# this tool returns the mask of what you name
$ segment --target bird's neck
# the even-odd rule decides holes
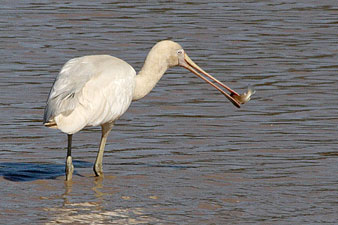
[[[161,57],[157,54],[152,54],[154,53],[150,52],[147,57],[145,62],[141,70],[137,75],[135,79],[135,87],[133,96],[133,100],[138,100],[142,98],[148,94],[155,86],[169,67],[167,63],[166,62],[165,58]]]

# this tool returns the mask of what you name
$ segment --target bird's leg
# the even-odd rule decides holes
[[[66,176],[66,181],[68,181],[72,180],[72,176],[74,169],[73,162],[72,164],[71,150],[72,138],[72,134],[68,134],[68,146],[67,151],[66,166],[65,170]]]
[[[113,126],[113,124],[111,123],[108,123],[101,125],[102,129],[102,134],[99,149],[95,163],[93,169],[96,176],[103,176],[102,162],[103,158],[104,150],[106,142],[108,135],[111,130]]]

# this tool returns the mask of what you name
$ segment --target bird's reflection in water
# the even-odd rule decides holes
[[[62,196],[63,200],[64,198],[64,206],[67,206],[67,204],[70,204],[69,198],[68,197],[69,195],[72,191],[72,182],[70,181],[65,181],[64,183],[65,191],[63,195]]]
[[[73,199],[72,191],[75,190],[76,183],[72,181],[65,181],[64,184],[65,192],[59,197],[63,199],[63,203],[61,207],[46,208],[45,211],[48,211],[52,215],[46,224],[56,224],[84,223],[107,224],[111,223],[116,224],[130,224],[151,223],[158,222],[156,218],[153,218],[148,215],[143,208],[139,207],[132,208],[130,207],[110,209],[106,209],[103,205],[104,200],[103,198],[111,194],[102,191],[103,187],[103,179],[99,177],[95,177],[93,181],[93,186],[91,188],[96,199],[95,201],[87,201],[79,202]],[[120,201],[124,201],[122,197]]]
[[[107,193],[102,192],[101,189],[103,189],[103,177],[95,177],[94,184],[95,184],[92,189],[95,193],[96,198],[101,199],[105,195],[107,195]]]

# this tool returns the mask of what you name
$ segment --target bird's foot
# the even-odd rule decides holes
[[[68,156],[66,160],[66,167],[65,171],[66,175],[66,181],[68,181],[72,180],[73,170],[74,172],[74,167],[72,161],[72,157],[70,156]]]
[[[96,164],[95,162],[93,169],[96,176],[103,177],[103,171],[102,164]]]

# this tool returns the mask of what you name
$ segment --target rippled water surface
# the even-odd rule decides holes
[[[337,77],[338,65],[338,6],[336,1],[289,0],[267,1],[138,1],[134,3],[106,1],[14,1],[6,0],[1,2],[0,15],[0,145],[0,221],[5,224],[53,224],[58,223],[115,224],[335,224],[338,220],[338,143],[337,139],[338,109]],[[70,58],[92,54],[110,54],[122,58],[139,70],[147,53],[154,43],[163,39],[172,39],[180,43],[193,60],[206,70],[241,93],[250,85],[257,91],[252,100],[238,110],[215,90],[183,68],[170,69],[149,96],[133,104],[129,110],[117,123],[109,137],[104,158],[105,179],[93,177],[92,164],[95,159],[100,136],[99,127],[87,128],[73,136],[73,155],[76,171],[72,183],[64,183],[64,170],[66,134],[42,126],[42,114],[50,87],[61,66]]]

